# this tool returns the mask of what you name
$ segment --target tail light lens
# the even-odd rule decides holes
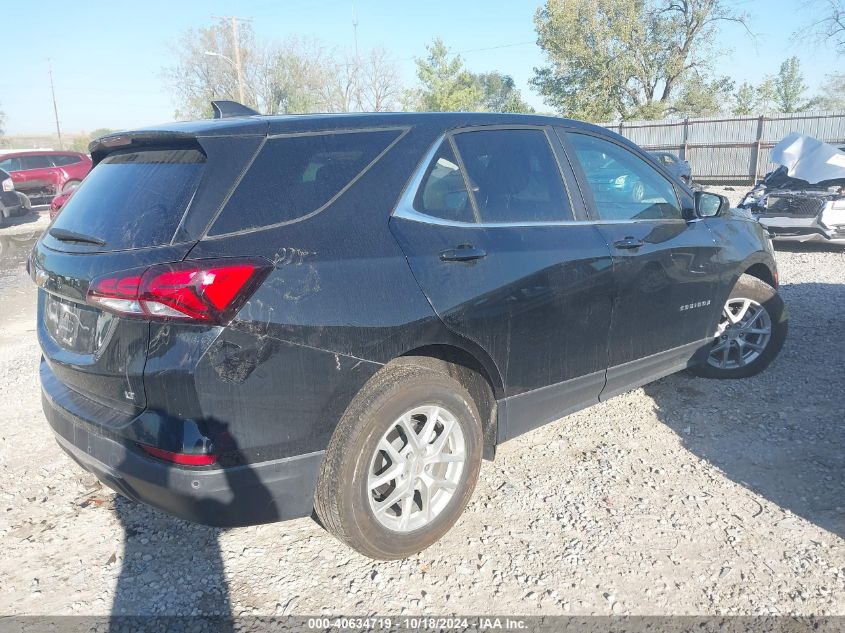
[[[218,325],[228,323],[270,272],[272,266],[264,260],[235,260],[226,259],[190,261],[154,266],[144,269],[111,274],[93,280],[89,287],[88,303],[121,315],[148,319],[193,321]]]
[[[7,178],[2,181],[2,190],[5,192],[10,192],[14,191],[14,183],[11,178]]]

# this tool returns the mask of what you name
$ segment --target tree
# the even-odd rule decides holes
[[[481,109],[493,112],[522,113],[532,113],[536,110],[523,100],[520,90],[516,87],[513,77],[494,71],[474,75],[482,90],[482,105]]]
[[[822,96],[818,100],[818,104],[820,108],[827,110],[833,110],[840,111],[845,110],[845,73],[837,73],[839,74],[828,75],[825,79]]]
[[[250,69],[247,80],[256,96],[259,111],[270,114],[308,113],[328,110],[324,103],[324,89],[329,73],[328,55],[317,42],[293,39],[269,45],[260,54],[260,62]]]
[[[758,97],[757,107],[760,114],[766,115],[776,110],[776,103],[777,95],[775,78],[769,75],[765,75],[763,82],[757,87]]]
[[[496,71],[481,73],[472,73],[464,67],[462,58],[458,55],[451,55],[442,40],[436,39],[427,47],[428,57],[416,59],[421,90],[411,93],[406,105],[407,109],[435,111],[481,111],[504,112],[534,112],[533,108],[525,102],[512,77]]]
[[[430,111],[468,111],[477,110],[484,96],[482,88],[472,73],[465,69],[460,55],[450,56],[449,50],[441,39],[437,38],[433,43],[427,46],[428,55],[424,58],[416,58],[417,74],[422,88],[416,100],[416,109]]]
[[[733,104],[732,113],[739,116],[754,115],[767,115],[774,111],[777,95],[775,78],[767,74],[761,83],[756,86],[744,81],[733,95]]]
[[[806,110],[817,104],[815,100],[804,101],[803,96],[807,89],[803,79],[803,75],[800,70],[800,60],[794,56],[784,61],[781,65],[778,75],[774,78],[775,100],[779,111],[786,113],[798,112]]]
[[[666,111],[681,117],[703,117],[712,116],[727,111],[733,89],[735,84],[729,77],[723,77],[712,79],[708,79],[699,75],[695,74],[682,84],[679,97],[670,104]]]
[[[245,22],[238,30],[242,71],[245,85],[245,104],[267,114],[380,110],[396,107],[402,86],[395,65],[383,49],[374,49],[361,57],[324,48],[318,42],[290,39],[261,46],[256,43],[251,25]],[[178,64],[163,70],[163,75],[172,91],[179,119],[211,116],[210,100],[215,99],[238,99],[238,78],[233,64],[220,57],[235,58],[231,29],[227,22],[220,21],[210,27],[184,32],[177,50]],[[208,50],[220,56],[205,55]]]
[[[89,133],[85,133],[76,136],[71,139],[69,150],[87,153],[89,144],[96,139],[116,131],[109,128],[99,128]]]
[[[237,71],[228,60],[235,60],[235,47],[230,26],[225,20],[221,19],[216,24],[205,28],[186,30],[173,50],[179,60],[177,65],[164,69],[164,77],[172,90],[177,107],[176,118],[203,118],[212,116],[211,100],[216,99],[239,100]],[[242,68],[245,77],[255,76],[258,59],[252,27],[249,23],[243,23],[238,30],[238,36]],[[260,108],[253,85],[247,80],[245,105]],[[214,52],[216,56],[206,55],[205,52]]]
[[[802,39],[809,35],[822,42],[833,42],[839,54],[845,54],[845,0],[807,0],[802,6],[814,16],[812,22],[807,26],[799,30],[794,37]]]
[[[1,109],[0,112],[0,140],[5,134],[5,123],[6,117],[5,113]]]
[[[390,58],[386,50],[382,48],[373,48],[361,64],[361,85],[359,97],[359,105],[363,110],[373,112],[392,111],[399,108],[402,95],[402,85],[396,65]]]
[[[708,83],[710,66],[718,53],[714,41],[717,26],[724,21],[745,24],[745,18],[733,12],[723,0],[547,0],[534,16],[539,45],[544,51],[549,65],[536,69],[532,83],[548,104],[567,116],[596,121],[615,118],[656,117],[672,111],[672,104],[687,80]]]
[[[734,95],[734,105],[732,109],[733,114],[739,116],[743,116],[755,114],[758,98],[755,87],[747,82],[743,82],[736,91]]]

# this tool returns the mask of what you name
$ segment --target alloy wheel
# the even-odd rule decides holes
[[[426,405],[413,408],[398,418],[381,438],[370,461],[367,480],[367,493],[371,511],[381,525],[393,531],[405,533],[427,526],[443,511],[457,490],[465,466],[466,449],[463,431],[455,416],[441,405]]]
[[[719,369],[733,369],[745,366],[757,359],[763,353],[771,339],[772,329],[771,317],[766,309],[758,302],[745,298],[730,298],[726,304],[715,336],[715,340],[708,359],[708,364]]]

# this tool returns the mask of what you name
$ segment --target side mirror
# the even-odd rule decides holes
[[[700,218],[706,218],[718,216],[728,209],[730,205],[728,199],[724,196],[712,193],[700,191],[695,191],[695,213]]]

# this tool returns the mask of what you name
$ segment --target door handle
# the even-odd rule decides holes
[[[456,261],[472,261],[485,257],[486,253],[483,249],[477,248],[470,244],[462,244],[454,248],[442,251],[439,255],[440,259],[445,262]]]
[[[618,249],[636,249],[641,247],[644,245],[644,241],[631,237],[625,237],[624,239],[614,242],[614,247]]]

